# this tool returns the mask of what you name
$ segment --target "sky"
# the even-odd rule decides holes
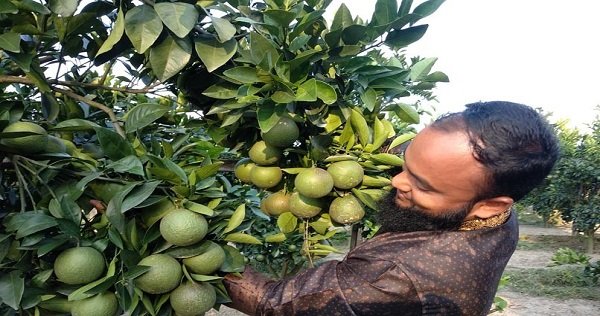
[[[450,83],[440,83],[435,91],[438,101],[430,104],[439,114],[462,110],[465,104],[478,101],[505,100],[542,108],[547,112],[552,112],[551,122],[564,118],[570,120],[571,126],[585,130],[599,112],[595,110],[600,103],[600,46],[597,42],[600,29],[600,0],[447,0],[437,11],[416,24],[429,24],[427,32],[422,39],[408,47],[406,51],[407,56],[438,57],[434,70],[446,73],[450,79]],[[344,0],[354,17],[358,14],[365,20],[370,20],[376,0]],[[341,0],[334,0],[329,8],[334,14],[340,4]],[[423,1],[414,0],[413,8]]]

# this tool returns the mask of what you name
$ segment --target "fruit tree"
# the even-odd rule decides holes
[[[428,0],[414,6],[411,0],[377,0],[371,20],[354,17],[345,5],[332,9],[329,0],[210,0],[150,1],[8,0],[0,2],[0,310],[1,314],[145,315],[199,315],[229,300],[220,279],[227,273],[242,272],[246,261],[266,263],[278,277],[293,272],[336,250],[329,241],[347,225],[355,224],[371,230],[376,199],[389,188],[389,177],[403,162],[392,150],[413,137],[409,124],[418,123],[422,100],[431,100],[436,82],[448,81],[444,73],[432,71],[436,58],[406,58],[401,49],[422,38],[428,26],[420,21],[435,11],[444,0]],[[331,22],[323,14],[335,9]]]

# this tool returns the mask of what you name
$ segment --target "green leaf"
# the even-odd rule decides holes
[[[160,81],[163,82],[180,72],[187,64],[191,56],[192,50],[190,43],[186,40],[178,39],[168,36],[162,43],[157,46],[150,49],[150,62],[153,72]]]
[[[19,306],[24,292],[24,279],[21,275],[22,271],[18,270],[14,270],[8,273],[3,272],[0,278],[0,296],[2,303],[7,305],[15,310],[19,310]]]
[[[377,204],[373,198],[369,195],[356,188],[352,188],[354,189],[351,189],[352,193],[364,204],[370,208],[374,210],[377,210]]]
[[[125,31],[137,52],[141,54],[145,52],[157,40],[163,29],[163,24],[158,15],[151,6],[145,4],[143,5],[134,7],[125,14]]]
[[[373,111],[375,107],[377,99],[377,93],[373,88],[369,87],[360,95],[360,97],[365,106],[369,111]]]
[[[359,43],[365,36],[366,35],[367,27],[362,25],[352,25],[342,30],[342,39],[345,45],[355,45]]]
[[[223,279],[223,277],[209,275],[191,274],[189,275],[196,281],[202,282],[206,282]]]
[[[421,16],[424,17],[431,15],[433,13],[443,4],[445,0],[429,0],[424,2],[419,5],[413,10],[413,14],[416,14]]]
[[[41,4],[35,1],[31,0],[21,0],[16,2],[16,4],[18,8],[24,11],[31,11],[42,14],[43,15],[47,15],[51,14],[51,12],[48,8]]]
[[[289,103],[294,101],[296,97],[292,94],[288,92],[282,91],[277,91],[271,95],[271,100],[276,103]]]
[[[240,66],[224,71],[223,74],[228,77],[242,83],[255,83],[260,82],[259,75],[258,77],[257,69],[253,67],[244,66]]]
[[[104,153],[107,156],[112,160],[115,161],[130,155],[135,155],[135,152],[130,142],[129,142],[123,138],[118,134],[110,129],[100,127],[95,129],[99,142]]]
[[[449,78],[448,77],[445,73],[437,71],[428,75],[422,79],[422,81],[431,82],[449,82]]]
[[[426,31],[429,26],[425,24],[404,29],[400,30],[396,30],[389,32],[384,42],[393,49],[397,49],[405,47],[417,41],[422,38]]]
[[[125,128],[127,133],[131,133],[141,129],[149,125],[155,121],[160,118],[169,111],[169,107],[157,104],[149,103],[143,103],[137,105],[126,113],[125,118]]]
[[[79,2],[79,0],[49,0],[49,4],[50,10],[60,16],[66,17],[71,16],[74,14],[78,6]]]
[[[360,112],[355,109],[352,109],[351,118],[350,117],[351,124],[353,129],[358,135],[359,140],[362,145],[365,146],[369,143],[370,139],[370,131],[367,123],[364,117]]]
[[[283,212],[285,213],[280,214],[277,220],[277,224],[279,228],[282,233],[289,233],[294,232],[298,224],[298,218],[295,216],[290,212]]]
[[[160,183],[160,181],[150,181],[144,183],[140,186],[135,187],[123,200],[121,207],[121,212],[124,213],[133,208],[137,206],[143,202],[153,193],[156,188]]]
[[[229,221],[226,227],[223,232],[223,233],[227,233],[232,231],[236,228],[241,224],[245,217],[245,204],[240,204],[236,209],[229,220]]]
[[[419,115],[414,106],[407,104],[402,103],[398,103],[394,108],[394,111],[396,114],[402,121],[413,124],[418,124],[420,121]]]
[[[423,59],[411,66],[411,70],[410,77],[412,81],[419,81],[426,77],[429,73],[436,62],[437,58],[433,57],[431,58],[427,58]]]
[[[335,103],[337,100],[337,94],[334,88],[330,85],[322,81],[318,80],[316,80],[316,91],[317,97],[323,101],[324,103],[329,105]]]
[[[96,58],[105,53],[111,50],[121,39],[125,29],[125,23],[123,14],[123,10],[119,10],[118,15],[117,13],[117,18],[113,27],[112,31],[106,40],[102,45],[96,54]]]
[[[409,14],[410,10],[412,6],[413,0],[402,0],[398,11],[398,16],[401,17],[405,16],[405,15]]]
[[[3,49],[10,52],[19,53],[20,51],[20,34],[12,32],[6,32],[8,33],[1,34],[0,37],[0,49]]]
[[[219,270],[223,272],[233,273],[238,272],[243,272],[245,267],[244,258],[240,253],[238,249],[228,245],[224,245],[220,247],[222,247],[225,252],[225,261]]]
[[[224,43],[232,39],[236,33],[236,27],[227,20],[225,19],[211,16],[212,23],[218,36],[219,42]]]
[[[235,54],[237,50],[237,41],[233,38],[226,42],[222,43],[212,38],[195,38],[195,48],[196,52],[206,67],[208,72],[211,72],[217,69],[229,61]]]
[[[257,118],[260,130],[265,133],[269,131],[272,127],[276,125],[284,113],[286,108],[285,104],[271,104],[267,103],[262,105],[258,107],[257,112]]]
[[[207,88],[202,94],[215,99],[231,99],[236,97],[238,89],[237,86],[235,86],[224,84],[216,84]]]
[[[250,36],[250,48],[251,56],[255,64],[259,66],[263,69],[269,71],[275,66],[279,58],[279,52],[276,46],[273,42],[266,38],[262,35],[256,32],[251,32],[249,38]]]
[[[0,13],[14,14],[18,13],[18,7],[13,4],[12,2],[8,1],[0,1]]]
[[[408,141],[414,138],[417,135],[414,133],[405,133],[395,138],[392,142],[389,147],[389,149],[391,149]]]
[[[255,237],[251,235],[237,232],[238,233],[231,233],[227,235],[224,239],[226,241],[237,243],[248,244],[255,244],[260,245],[263,243]]]
[[[372,16],[372,25],[377,26],[381,26],[386,25],[393,21],[397,16],[397,4],[396,0],[377,0],[374,12]]]
[[[41,245],[37,248],[37,257],[41,257],[55,249],[59,247],[65,243],[70,239],[67,235],[58,235],[50,239],[43,241]]]
[[[290,11],[286,10],[273,9],[269,9],[262,12],[269,19],[277,23],[280,27],[287,28],[292,21],[294,21],[297,15],[295,12]]]
[[[55,218],[41,213],[31,211],[16,214],[5,221],[5,226],[8,231],[17,231],[15,238],[19,239],[32,234],[46,229],[57,225]]]
[[[162,21],[175,35],[181,38],[185,37],[192,29],[195,25],[199,17],[199,13],[195,6],[196,5],[180,2],[162,2],[154,4],[154,8]]]
[[[344,3],[342,3],[336,12],[333,19],[330,30],[332,31],[339,30],[343,29],[349,26],[354,24],[354,22],[351,13],[348,8]]]
[[[296,93],[296,101],[305,101],[312,102],[317,100],[317,86],[316,79],[312,78],[311,78],[300,85]]]
[[[139,158],[135,156],[131,155],[121,159],[117,161],[113,162],[106,166],[107,169],[111,169],[119,173],[129,173],[137,175],[144,176],[144,171],[143,166]]]
[[[285,234],[282,232],[274,234],[273,234],[266,236],[265,237],[265,242],[272,243],[280,243],[286,240],[287,239]]]
[[[164,253],[178,259],[187,258],[199,255],[206,252],[210,247],[213,242],[206,240],[189,246],[170,248]]]
[[[189,210],[194,212],[208,216],[214,216],[214,210],[211,208],[202,204],[190,201],[186,201],[185,203],[184,201],[184,207]]]
[[[125,235],[126,231],[126,227],[125,216],[123,215],[122,208],[124,198],[133,190],[138,183],[129,183],[123,187],[122,187],[121,191],[117,192],[109,202],[106,210],[106,214],[110,222],[121,234]]]
[[[217,174],[224,162],[220,161],[218,162],[206,165],[194,170],[194,174],[195,174],[198,180],[202,180],[211,176],[213,176]]]
[[[49,130],[56,131],[86,131],[93,130],[100,127],[99,125],[91,121],[83,119],[71,119],[60,122]]]

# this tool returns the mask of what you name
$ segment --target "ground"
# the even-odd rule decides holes
[[[497,295],[507,300],[509,305],[505,311],[490,314],[496,316],[550,316],[555,315],[581,316],[598,315],[600,310],[600,302],[587,300],[575,299],[562,300],[545,297],[537,297],[517,292],[507,287],[499,291]],[[551,258],[556,250],[534,250],[518,249],[513,255],[508,263],[507,270],[514,269],[526,269],[546,267],[551,262]],[[569,228],[545,228],[527,225],[520,225],[520,240],[526,240],[530,237],[537,236],[570,236],[571,232]],[[596,254],[591,256],[595,260],[600,259],[600,255]]]
[[[565,315],[572,316],[581,316],[598,315],[600,310],[600,301],[596,301],[577,299],[569,299],[565,300],[539,296],[533,296],[518,292],[509,287],[505,287],[496,294],[508,301],[508,308],[501,312],[494,312],[490,316],[561,316]],[[558,247],[570,245],[565,244],[561,244],[560,240],[573,240],[570,237],[571,232],[569,228],[562,228],[558,227],[546,228],[530,225],[520,225],[520,237],[521,241],[535,240],[544,240],[545,237],[563,236],[563,238],[551,238],[555,244],[546,245],[549,247],[532,247],[532,249],[527,249],[527,247],[520,247],[513,255],[508,263],[507,270],[541,268],[546,267],[551,262],[551,258]],[[243,314],[223,306],[219,312],[212,310],[205,315],[209,316],[238,316]],[[594,261],[600,259],[600,253],[595,253],[592,257]]]

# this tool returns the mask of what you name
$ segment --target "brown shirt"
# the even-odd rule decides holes
[[[518,228],[516,216],[513,212],[505,223],[495,227],[464,231],[393,233],[383,233],[351,250],[342,261],[330,261],[280,281],[272,281],[249,269],[239,278],[229,275],[224,281],[232,300],[232,307],[251,315],[432,315],[486,315],[490,308],[502,273],[518,242]]]

